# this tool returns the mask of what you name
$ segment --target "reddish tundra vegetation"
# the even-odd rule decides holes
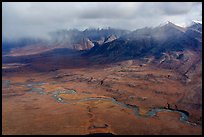
[[[3,127],[2,134],[89,134],[100,133],[123,134],[201,134],[202,130],[201,124],[202,116],[200,107],[193,106],[195,99],[200,97],[199,92],[195,93],[191,90],[196,88],[197,85],[194,80],[199,80],[200,74],[194,75],[194,79],[187,84],[182,81],[183,76],[171,69],[160,68],[152,63],[147,63],[137,60],[128,60],[110,64],[98,64],[91,62],[86,58],[75,56],[55,56],[49,52],[45,58],[42,54],[32,55],[32,62],[23,64],[13,64],[11,63],[3,64],[2,89],[2,125]],[[161,109],[162,111],[156,113],[152,117],[148,112],[155,109]],[[189,119],[181,121],[182,114],[177,110],[181,110]],[[199,99],[197,104],[202,103]],[[25,59],[29,59],[28,55]]]

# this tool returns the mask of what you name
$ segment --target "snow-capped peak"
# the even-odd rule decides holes
[[[166,21],[164,22],[159,25],[160,27],[163,26],[167,25],[169,26],[173,26],[176,27],[174,26],[181,27],[185,27],[179,24],[173,23],[170,21]]]
[[[172,23],[170,21],[166,21],[161,23],[160,24],[159,26],[161,26],[159,27],[170,24]]]
[[[192,22],[202,24],[202,21],[194,20],[192,20]]]

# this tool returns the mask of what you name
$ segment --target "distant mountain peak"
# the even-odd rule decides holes
[[[178,24],[174,23],[170,21],[167,21],[162,23],[158,26],[160,27],[165,26],[176,27],[180,27],[184,28]]]
[[[174,24],[170,21],[166,21],[162,23],[158,26],[161,27],[167,25],[172,25]]]
[[[183,27],[169,21],[168,21],[162,26],[165,27],[170,27],[181,31],[184,32],[186,31],[186,28]]]
[[[188,29],[195,32],[195,31],[202,34],[202,21],[198,21],[192,20],[191,26],[190,24],[188,28]]]
[[[167,24],[170,25],[176,25],[170,21],[167,21]]]
[[[192,20],[192,22],[198,24],[202,24],[202,21],[194,20]]]
[[[109,36],[108,36],[104,43],[107,43],[112,41],[118,38],[114,35],[112,34]]]
[[[168,26],[175,27],[181,27],[169,21],[168,20],[166,25]]]

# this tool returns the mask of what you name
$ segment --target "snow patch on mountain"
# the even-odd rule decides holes
[[[192,22],[202,24],[202,21],[194,20],[192,20]]]

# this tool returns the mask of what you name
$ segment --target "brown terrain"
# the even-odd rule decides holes
[[[19,56],[20,52],[16,55],[13,51],[12,55],[16,57],[13,62],[2,63],[2,134],[6,135],[11,134],[22,134],[29,135],[38,134],[45,135],[49,134],[60,135],[58,134],[66,135],[77,134],[81,135],[99,133],[111,133],[117,135],[133,134],[136,135],[169,135],[173,134],[202,135],[202,101],[200,92],[192,92],[203,86],[195,84],[201,81],[202,74],[202,70],[197,71],[198,73],[191,76],[191,68],[185,71],[189,81],[183,81],[184,74],[180,74],[181,67],[188,68],[193,64],[187,64],[183,66],[177,61],[177,68],[169,69],[169,65],[161,61],[158,65],[150,61],[129,60],[106,64],[92,62],[87,58],[79,56],[64,54],[55,56],[49,52],[46,54],[34,54],[31,56]],[[152,116],[148,112],[161,108],[161,111]],[[181,116],[181,112],[187,116],[187,120],[180,120]],[[29,62],[23,62],[21,58],[29,59]],[[164,60],[168,60],[170,56],[166,55]],[[197,58],[193,53],[191,59]],[[202,68],[199,65],[196,69]],[[189,57],[192,54],[188,52]],[[193,62],[199,61],[193,60]]]

